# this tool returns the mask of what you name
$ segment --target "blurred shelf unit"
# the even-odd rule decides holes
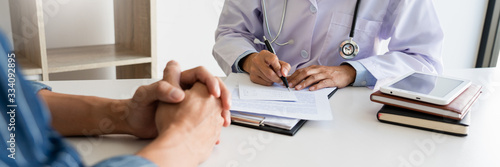
[[[43,0],[10,0],[9,3],[14,44],[14,48],[18,62],[21,66],[25,75],[41,75],[42,81],[49,81],[49,73],[65,72],[100,68],[105,67],[116,67],[116,79],[142,78],[156,78],[156,0],[114,0],[113,9],[114,10],[115,44],[76,47],[47,49],[46,46],[43,6]],[[26,21],[30,21],[29,23],[35,31],[29,31],[26,27]]]

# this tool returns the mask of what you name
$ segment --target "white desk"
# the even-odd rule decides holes
[[[331,104],[334,121],[309,121],[298,132],[294,137],[287,136],[236,126],[231,126],[222,130],[220,145],[216,146],[210,158],[200,166],[220,167],[231,166],[401,166],[500,166],[500,68],[495,69],[478,69],[456,70],[445,73],[447,75],[470,79],[477,84],[483,85],[483,93],[472,109],[472,121],[468,137],[458,137],[382,123],[376,119],[376,112],[383,105],[369,101],[369,96],[372,90],[360,87],[351,87],[339,90],[331,99]],[[125,135],[113,135],[99,138],[95,137],[85,137],[67,138],[77,148],[86,164],[91,165],[99,161],[113,156],[125,154],[132,154],[150,142],[149,140],[139,140],[134,137]],[[120,81],[53,81],[44,83],[52,86],[55,92],[91,95],[113,98],[129,98],[139,85],[151,83],[153,80],[122,80]]]

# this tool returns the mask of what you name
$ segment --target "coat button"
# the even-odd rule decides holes
[[[301,53],[301,57],[305,59],[307,59],[309,56],[308,52],[306,50],[302,50]]]
[[[310,10],[314,15],[317,11],[317,9],[314,5],[310,5]]]

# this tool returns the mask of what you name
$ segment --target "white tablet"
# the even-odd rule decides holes
[[[411,72],[385,85],[380,88],[381,92],[393,95],[407,98],[439,105],[447,105],[467,88],[470,86],[471,82],[467,80],[460,79],[423,73],[419,72]]]

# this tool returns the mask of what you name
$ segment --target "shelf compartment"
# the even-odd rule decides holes
[[[53,73],[74,71],[107,67],[116,67],[116,78],[120,79],[135,78],[156,78],[156,0],[113,0],[114,21],[115,33],[115,44],[79,47],[75,47],[51,49],[47,49],[46,44],[44,13],[44,1],[40,0],[14,0],[9,2],[10,18],[12,26],[11,27],[13,35],[18,35],[13,39],[15,55],[24,55],[23,59],[19,59],[18,62],[23,68],[24,75],[41,75],[43,81],[49,81],[49,74]]]
[[[22,57],[18,55],[15,56],[17,57],[16,59],[17,63],[21,66],[23,74],[26,75],[38,75],[42,74],[42,68],[34,63],[33,63],[28,59],[24,57]]]
[[[47,49],[48,67],[49,67],[48,72],[51,73],[63,72],[79,70],[94,69],[96,68],[109,67],[131,65],[137,64],[152,63],[152,58],[145,54],[141,54],[127,48],[119,47],[113,43],[109,45],[97,45],[93,46],[73,47],[67,48]]]

